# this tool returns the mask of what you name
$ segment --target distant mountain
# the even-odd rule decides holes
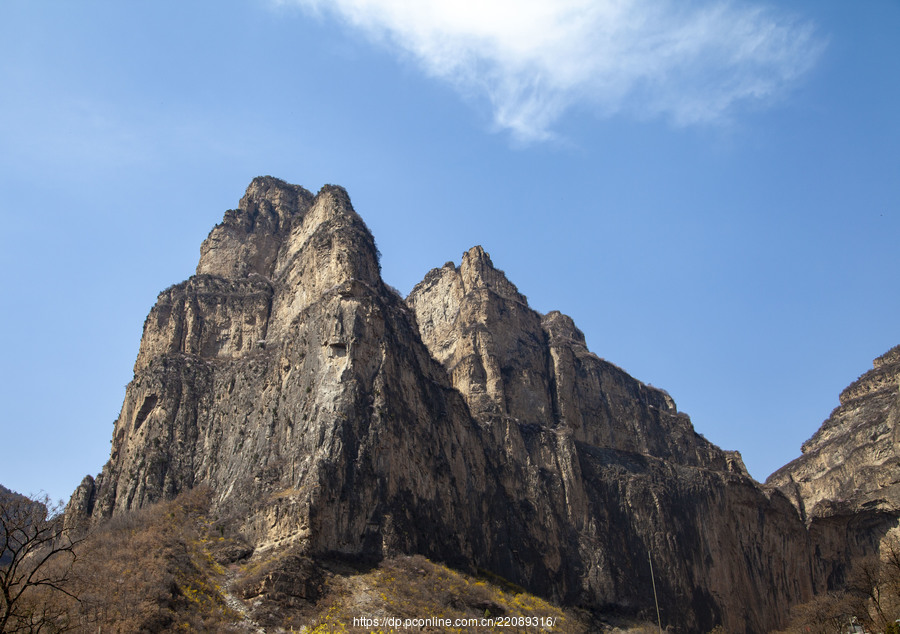
[[[195,276],[162,292],[147,318],[131,382],[114,429],[110,459],[96,478],[86,477],[67,506],[67,523],[88,526],[203,484],[212,488],[215,520],[237,528],[257,554],[291,548],[310,556],[344,556],[368,561],[415,553],[467,570],[482,569],[556,601],[599,611],[656,617],[650,558],[663,621],[681,631],[706,631],[721,623],[733,632],[764,632],[783,623],[791,606],[809,599],[821,584],[814,541],[790,488],[760,485],[748,476],[738,453],[723,451],[699,436],[668,394],[645,384],[587,350],[584,337],[567,315],[536,313],[481,246],[429,273],[405,300],[382,281],[374,239],[341,187],[327,185],[316,194],[271,177],[260,177],[204,241]]]

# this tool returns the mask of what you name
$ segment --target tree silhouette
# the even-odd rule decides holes
[[[58,601],[60,594],[76,599],[66,587],[75,557],[74,547],[78,540],[73,540],[63,522],[62,503],[52,503],[47,495],[37,500],[4,490],[0,490],[0,632],[23,632],[64,631],[70,627],[67,611],[63,605],[68,601]]]

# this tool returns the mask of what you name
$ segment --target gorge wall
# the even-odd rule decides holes
[[[309,554],[337,553],[376,558],[395,553],[417,553],[469,569],[482,568],[556,600],[589,608],[655,616],[648,555],[652,557],[664,622],[681,631],[707,631],[720,622],[733,632],[765,632],[782,623],[791,605],[809,598],[820,584],[807,519],[815,504],[797,481],[761,486],[747,475],[738,453],[723,451],[698,435],[667,393],[642,383],[589,351],[573,320],[558,312],[539,315],[479,246],[426,275],[405,300],[382,282],[374,240],[342,187],[324,186],[316,195],[272,177],[260,177],[204,241],[195,276],[162,292],[147,318],[134,369],[114,431],[110,459],[96,478],[87,477],[68,503],[67,522],[88,525],[205,483],[213,489],[218,516],[234,518],[257,550],[295,544]]]
[[[779,489],[790,499],[807,525],[818,554],[815,559],[817,591],[838,589],[842,586],[853,560],[877,553],[886,539],[897,537],[900,514],[900,375],[900,345],[874,360],[872,368],[840,393],[840,404],[812,437],[802,447],[803,455],[769,476],[766,484]]]

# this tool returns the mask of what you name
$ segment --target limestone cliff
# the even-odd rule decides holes
[[[696,433],[686,415],[678,413],[673,399],[665,392],[638,382],[621,369],[589,352],[583,334],[569,317],[556,311],[544,316],[529,308],[526,300],[479,246],[465,253],[458,268],[449,263],[428,273],[423,281],[414,288],[407,301],[417,316],[421,337],[435,358],[447,368],[454,386],[464,396],[474,416],[485,422],[503,419],[571,433],[573,440],[595,446],[650,455],[679,463],[725,471],[731,468],[747,475],[737,452],[723,452]]]
[[[374,241],[341,188],[326,185],[312,201],[294,186],[269,178],[254,180],[238,211],[230,212],[204,243],[197,276],[162,293],[146,321],[135,372],[115,427],[110,459],[95,483],[84,482],[73,499],[73,511],[104,517],[174,495],[201,482],[213,486],[221,512],[240,515],[257,546],[302,540],[311,551],[335,551],[379,556],[386,550],[417,551],[450,561],[469,561],[478,547],[476,528],[486,509],[470,504],[469,487],[473,480],[486,481],[484,455],[463,448],[478,445],[478,432],[459,395],[445,384],[443,372],[420,343],[406,305],[381,283]],[[256,264],[246,268],[241,259],[250,253]],[[261,222],[261,210],[278,210]],[[233,227],[251,227],[242,234]]]
[[[811,593],[810,577],[797,573],[796,564],[808,560],[807,537],[785,498],[762,489],[748,476],[738,453],[722,451],[698,435],[667,393],[644,384],[587,350],[584,337],[569,317],[555,311],[543,316],[529,308],[526,300],[479,246],[464,254],[459,268],[450,263],[428,273],[406,300],[415,313],[423,341],[441,364],[499,451],[501,482],[507,499],[525,499],[531,504],[529,533],[538,536],[536,547],[552,562],[550,582],[563,599],[584,605],[622,604],[647,608],[639,598],[650,582],[647,555],[652,552],[659,570],[667,571],[659,589],[669,610],[678,609],[692,629],[724,621],[732,631],[766,631],[789,604]],[[516,541],[527,544],[529,535],[515,535]]]
[[[839,588],[847,568],[854,557],[875,553],[885,536],[896,529],[900,514],[900,378],[900,345],[874,360],[874,367],[840,393],[840,404],[812,437],[802,447],[803,455],[772,474],[766,484],[778,488],[790,498],[809,527],[819,551],[816,563],[820,570],[820,589]]]
[[[794,507],[779,490],[762,488],[747,475],[737,453],[724,452],[700,437],[666,392],[647,386],[587,350],[582,332],[562,313],[538,314],[479,246],[465,254],[459,267],[450,264],[429,273],[405,301],[382,282],[374,240],[342,188],[327,185],[316,194],[267,176],[253,180],[237,210],[229,211],[203,244],[196,276],[161,293],[145,323],[137,361],[114,432],[110,458],[97,479],[87,477],[69,502],[67,522],[86,524],[166,498],[202,483],[213,488],[217,517],[232,518],[257,550],[291,544],[310,554],[335,552],[376,558],[396,553],[418,553],[463,567],[486,569],[548,597],[593,609],[650,614],[653,606],[648,554],[653,557],[664,621],[683,631],[706,631],[719,622],[736,632],[762,632],[779,623],[791,604],[811,596],[809,536]]]
[[[266,277],[272,277],[274,264],[286,236],[296,219],[303,217],[312,203],[313,195],[303,188],[270,177],[255,179],[248,188],[237,209],[226,212],[223,222],[215,227],[201,246],[201,257],[196,271],[198,275],[208,274],[231,278],[245,277],[252,273]]]

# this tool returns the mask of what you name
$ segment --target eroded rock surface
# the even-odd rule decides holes
[[[221,512],[241,516],[257,547],[300,541],[311,551],[334,551],[379,556],[386,550],[421,551],[450,561],[470,561],[478,545],[471,542],[486,509],[470,503],[469,488],[473,480],[486,482],[484,453],[464,450],[479,445],[479,433],[460,396],[446,384],[444,372],[419,341],[408,308],[380,280],[374,241],[341,188],[326,185],[312,201],[294,187],[266,177],[253,181],[237,212],[228,212],[211,237],[249,210],[277,210],[242,233],[232,251],[204,247],[197,276],[162,293],[146,322],[138,359],[115,430],[111,458],[89,492],[84,484],[72,502],[98,518],[140,507],[201,483],[213,486]],[[269,256],[249,269],[240,265],[247,244],[262,244],[253,231],[264,233]]]
[[[641,383],[616,366],[597,357],[586,348],[584,336],[569,317],[555,310],[544,317],[529,307],[526,300],[479,246],[465,253],[458,268],[449,263],[428,273],[423,281],[414,288],[407,301],[416,314],[422,338],[435,358],[447,368],[454,386],[464,396],[474,416],[483,422],[506,418],[516,422],[569,432],[574,440],[595,446],[645,454],[685,464],[721,470],[732,468],[747,475],[737,452],[723,452],[695,432],[687,416],[678,412],[673,399],[666,392]]]
[[[779,487],[789,494],[803,516],[809,521],[834,515],[876,510],[893,512],[900,511],[900,441],[898,423],[900,419],[900,345],[874,360],[874,368],[864,374],[841,393],[840,404],[814,435],[802,447],[803,455],[770,476],[768,483]]]
[[[266,176],[253,181],[237,210],[229,211],[203,244],[196,276],[161,293],[147,319],[132,380],[115,426],[110,459],[96,479],[86,478],[69,503],[67,522],[89,523],[166,498],[202,483],[213,488],[217,515],[238,522],[248,543],[258,550],[290,545],[307,554],[336,553],[375,558],[398,553],[416,553],[471,569],[483,568],[548,597],[589,608],[651,614],[653,604],[648,556],[652,555],[665,622],[684,631],[705,631],[722,622],[732,631],[763,632],[778,624],[792,604],[810,597],[813,587],[809,535],[796,510],[778,488],[763,488],[748,476],[737,453],[722,451],[698,435],[667,393],[644,384],[587,350],[582,332],[561,312],[539,315],[480,247],[428,274],[405,301],[382,282],[374,240],[342,187],[324,186],[317,194]]]
[[[479,246],[465,253],[458,268],[452,262],[430,272],[406,299],[416,316],[423,342],[447,370],[452,382],[499,451],[501,482],[507,500],[527,500],[531,524],[512,538],[524,545],[531,539],[551,571],[550,586],[539,589],[583,605],[624,604],[641,610],[648,607],[637,598],[650,582],[648,554],[666,574],[658,589],[670,608],[689,615],[690,629],[725,621],[735,630],[765,631],[785,605],[811,593],[811,578],[795,572],[794,565],[809,558],[806,534],[783,495],[763,490],[748,477],[738,452],[724,452],[698,435],[667,393],[644,384],[587,350],[584,336],[569,317],[556,311],[542,316],[528,307],[526,300]]]
[[[766,485],[776,487],[789,497],[808,526],[819,551],[817,561],[819,590],[839,588],[853,558],[877,553],[882,542],[889,534],[896,533],[900,513],[900,370],[900,345],[874,360],[874,367],[840,393],[840,404],[812,437],[802,447],[803,455],[771,475]]]

